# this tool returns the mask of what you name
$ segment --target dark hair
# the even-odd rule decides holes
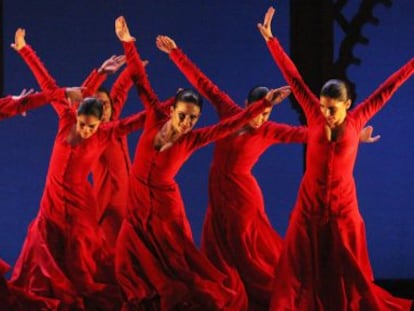
[[[192,103],[196,105],[200,108],[200,112],[202,109],[203,102],[201,96],[195,91],[191,89],[184,89],[179,91],[178,91],[175,97],[174,103],[173,106],[175,108],[178,101],[186,103]]]
[[[262,99],[268,94],[269,90],[267,87],[263,86],[256,86],[250,90],[247,96],[247,104],[250,104],[254,102]]]
[[[111,92],[107,89],[103,87],[99,87],[96,92],[97,93],[102,93],[106,94],[109,99],[109,100],[111,107],[111,114],[110,118],[112,118],[113,111],[114,109],[112,99],[110,93]]]
[[[349,99],[350,99],[350,92],[347,83],[344,81],[336,79],[329,79],[323,86],[320,93],[320,96],[327,97],[337,100],[341,101],[345,101]]]
[[[85,115],[89,116],[91,115],[96,117],[100,120],[102,119],[103,111],[103,107],[102,102],[98,99],[94,97],[87,97],[83,99],[83,100],[80,104],[77,111],[77,115]]]
[[[109,90],[103,87],[99,87],[96,92],[97,93],[105,93],[108,97],[110,101],[112,107],[113,102],[112,104],[112,100]]]

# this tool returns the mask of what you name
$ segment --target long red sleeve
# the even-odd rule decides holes
[[[124,69],[115,81],[110,93],[112,104],[113,111],[111,119],[115,120],[119,119],[120,115],[128,97],[128,93],[133,84],[130,74],[128,69]],[[108,74],[100,73],[95,68],[90,74],[84,82],[82,86],[87,88],[83,93],[84,96],[91,96],[96,93],[106,79]]]
[[[130,72],[131,78],[135,84],[139,95],[142,101],[144,106],[147,110],[159,105],[159,100],[155,92],[152,88],[148,78],[144,67],[142,61],[136,48],[134,42],[122,42],[124,49],[127,61],[127,65]]]
[[[25,62],[28,65],[40,86],[43,91],[49,91],[54,89],[58,87],[56,82],[47,70],[46,68],[30,45],[27,45],[20,50],[18,52]]]
[[[51,101],[65,98],[65,89],[57,89],[51,92],[32,94],[19,99],[14,99],[11,95],[0,99],[0,120],[6,118],[11,117],[24,112],[28,110],[37,108],[42,106]]]
[[[31,70],[40,86],[43,91],[52,91],[59,87],[56,82],[53,78],[49,73],[44,65],[40,59],[30,45],[27,45],[18,51],[24,60]],[[69,108],[68,102],[65,100],[54,100],[50,103],[60,117],[63,114],[65,110]]]
[[[83,97],[92,96],[95,94],[98,89],[106,79],[107,78],[107,74],[103,73],[99,73],[97,69],[94,69],[85,80],[81,86],[86,88],[83,92]]]
[[[173,49],[169,55],[171,59],[178,68],[185,76],[190,83],[205,97],[214,105],[221,119],[234,115],[242,110],[233,100],[207,77],[180,49]]]
[[[203,146],[209,143],[220,139],[232,133],[240,128],[244,125],[250,120],[255,117],[262,112],[267,107],[271,106],[270,102],[265,99],[262,99],[248,106],[248,108],[244,109],[239,113],[231,117],[227,118],[223,120],[217,124],[209,127],[193,131],[196,137],[191,148],[198,148]]]
[[[112,104],[113,111],[111,119],[115,120],[119,119],[120,115],[128,97],[128,93],[133,84],[130,74],[128,69],[124,69],[115,81],[110,93]],[[83,93],[84,96],[93,96],[98,90],[106,79],[108,75],[104,73],[100,73],[95,69],[89,75],[84,82],[82,86],[87,88]]]
[[[263,126],[263,134],[264,138],[272,144],[279,143],[307,143],[308,128],[304,126],[293,126],[285,124],[273,122],[266,122]]]
[[[128,67],[122,71],[122,72],[118,77],[113,86],[110,94],[112,101],[113,105],[112,120],[117,120],[120,116],[123,108],[127,100],[129,91],[133,84]]]
[[[109,123],[101,125],[103,127],[107,127],[111,129],[112,133],[113,136],[118,137],[124,136],[132,132],[143,128],[144,126],[146,114],[145,111],[143,111],[127,117],[119,120],[109,122]]]
[[[273,38],[266,42],[269,49],[274,60],[278,66],[281,71],[283,76],[290,86],[295,97],[302,108],[309,123],[311,118],[313,119],[320,114],[319,105],[319,101],[317,97],[316,97],[305,83],[302,77],[297,69],[295,65],[286,53],[276,38]]]
[[[383,83],[366,99],[361,103],[351,112],[355,117],[361,128],[366,124],[371,117],[383,107],[399,87],[409,78],[410,78],[414,71],[414,58],[410,58],[412,59],[395,72]]]

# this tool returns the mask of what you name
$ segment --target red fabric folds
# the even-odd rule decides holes
[[[325,120],[320,111],[318,98],[308,89],[293,63],[283,50],[276,38],[268,40],[268,46],[275,60],[292,89],[294,95],[305,112],[308,125],[308,140],[306,160],[306,170],[300,186],[298,197],[289,225],[284,246],[276,272],[277,276],[270,310],[278,311],[285,310],[298,311],[335,310],[339,311],[360,310],[397,311],[410,310],[411,301],[394,297],[374,284],[367,248],[364,224],[358,209],[356,190],[353,175],[353,170],[357,154],[360,132],[370,118],[383,107],[400,85],[410,77],[414,71],[414,59],[412,59],[392,75],[376,90],[353,110],[347,114],[343,132],[335,141],[329,141],[326,135]]]

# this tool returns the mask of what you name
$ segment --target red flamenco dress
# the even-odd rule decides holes
[[[120,306],[120,296],[114,275],[113,258],[100,230],[96,219],[97,203],[92,187],[87,178],[93,165],[111,141],[143,126],[144,114],[137,114],[125,119],[101,125],[93,136],[72,146],[67,140],[76,123],[76,112],[65,99],[51,102],[59,118],[58,130],[51,157],[44,192],[41,200],[39,213],[29,227],[27,236],[12,275],[11,284],[30,294],[53,299],[60,304],[60,310],[117,310]],[[20,52],[32,70],[42,89],[47,89],[56,84],[31,48],[27,45]]]
[[[224,286],[225,275],[218,271],[196,247],[193,240],[190,226],[186,216],[178,184],[173,179],[188,157],[197,149],[215,140],[222,138],[238,129],[270,105],[265,99],[254,104],[243,112],[214,126],[192,131],[182,136],[168,148],[161,151],[154,148],[154,138],[170,116],[159,109],[159,100],[151,87],[133,42],[123,42],[128,65],[137,87],[138,92],[145,106],[147,115],[143,132],[137,146],[130,179],[130,193],[128,205],[128,217],[124,220],[118,237],[116,253],[116,273],[125,297],[125,310],[160,310],[164,311],[179,310],[236,310],[226,306],[235,293]]]
[[[9,284],[3,275],[10,269],[9,265],[0,259],[0,310],[15,311],[34,311],[52,309],[57,307],[56,301],[44,299],[27,293]],[[40,107],[41,106],[52,100],[57,100],[60,98],[65,98],[64,89],[57,89],[55,92],[47,93],[31,94],[22,98],[14,99],[11,95],[0,99],[0,120],[24,113],[28,110]]]
[[[93,186],[96,196],[98,205],[97,212],[97,220],[112,248],[115,246],[115,242],[120,226],[122,220],[125,216],[128,196],[128,189],[129,173],[131,164],[126,136],[116,138],[110,142],[108,146],[102,153],[98,160],[94,165],[92,170]],[[127,99],[128,93],[133,84],[127,68],[118,77],[110,91],[110,96],[112,103],[112,110],[111,121],[118,120],[120,116]],[[94,69],[83,85],[95,93],[106,77],[106,74],[99,73]]]
[[[306,139],[306,127],[294,127],[270,121],[265,123],[258,129],[247,127],[216,142],[209,178],[209,204],[202,234],[202,250],[214,265],[229,276],[227,285],[238,293],[233,303],[238,310],[268,310],[272,291],[272,286],[275,276],[274,272],[282,247],[282,239],[272,227],[264,209],[264,202],[261,190],[251,170],[265,150],[274,144],[281,143],[304,143]],[[226,94],[215,85],[178,49],[173,49],[169,55],[172,60],[197,90],[215,106],[221,120],[231,117],[243,110]],[[240,285],[239,278],[244,283]]]
[[[375,285],[367,249],[364,223],[358,209],[356,190],[353,173],[359,142],[359,134],[364,125],[380,110],[404,81],[408,79],[414,71],[414,58],[393,74],[366,99],[347,114],[343,130],[336,140],[328,140],[325,129],[326,123],[320,111],[318,98],[310,91],[292,62],[282,48],[276,38],[268,40],[268,47],[273,57],[292,89],[293,93],[304,111],[308,125],[308,136],[306,162],[306,170],[300,186],[297,202],[292,213],[283,248],[276,271],[276,278],[270,311],[308,311],[319,310],[351,311],[358,310],[381,311],[390,310],[395,311],[409,310],[412,302],[408,300],[394,297],[386,291]]]
[[[108,242],[113,248],[120,228],[121,221],[126,215],[129,187],[129,178],[131,163],[126,136],[117,137],[109,143],[108,147],[103,151],[99,159],[94,165],[92,169],[93,186],[96,196],[98,204],[97,215],[97,220],[105,235]],[[133,84],[128,69],[125,69],[116,80],[110,91],[110,96],[112,103],[112,114],[110,120],[114,121],[119,119],[123,108],[127,100],[128,93]],[[94,69],[82,85],[87,88],[87,94],[95,94],[108,75],[95,71]],[[166,109],[169,109],[172,102],[171,98],[161,105]]]

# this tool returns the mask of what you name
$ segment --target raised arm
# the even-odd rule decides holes
[[[15,41],[11,45],[12,48],[16,50],[30,68],[38,83],[42,91],[50,91],[55,89],[58,87],[56,82],[52,76],[49,73],[44,65],[36,54],[34,50],[27,44],[25,39],[26,31],[22,28],[18,28],[15,33]]]
[[[257,25],[260,32],[265,40],[274,60],[280,69],[285,79],[292,89],[293,94],[304,111],[306,117],[309,123],[312,118],[319,116],[320,112],[319,103],[318,99],[304,82],[302,77],[294,64],[282,47],[277,39],[272,35],[271,24],[275,11],[273,7],[270,7],[267,11],[265,15],[263,24],[259,24]]]
[[[44,65],[36,54],[34,50],[26,43],[25,38],[26,33],[24,29],[18,28],[15,34],[15,42],[10,46],[16,50],[30,68],[38,83],[42,91],[53,91],[58,88],[57,83],[49,73]],[[50,103],[60,117],[66,109],[70,109],[70,103],[66,100],[54,100]]]
[[[395,72],[383,83],[366,99],[360,104],[351,112],[359,124],[361,128],[367,123],[370,118],[384,106],[399,87],[409,78],[410,78],[414,71],[414,56],[408,62]]]
[[[122,72],[118,77],[113,86],[110,94],[113,106],[112,119],[113,120],[119,119],[123,108],[127,100],[129,91],[133,84],[128,67],[122,71]]]
[[[128,68],[125,68],[119,76],[113,85],[110,95],[113,105],[112,120],[116,120],[119,119],[123,108],[127,100],[129,91],[133,85],[133,82]],[[142,64],[145,68],[148,64],[148,60],[142,61]],[[124,57],[124,58],[126,62],[126,58]]]
[[[238,130],[248,123],[248,121],[254,118],[263,111],[266,107],[270,107],[279,103],[285,99],[290,93],[286,88],[281,88],[279,89],[273,89],[269,91],[265,98],[250,105],[237,114],[231,117],[225,119],[213,126],[194,131],[195,137],[190,148],[195,149],[203,146],[209,143],[220,139]]]
[[[137,50],[135,46],[135,38],[131,36],[125,19],[123,16],[116,18],[115,25],[115,31],[119,39],[122,43],[124,48],[128,68],[130,72],[131,78],[137,89],[139,95],[144,105],[147,110],[159,105],[159,100],[156,94],[152,88],[146,73],[144,65]]]
[[[173,40],[167,36],[160,36],[162,35],[156,37],[156,44],[159,49],[169,55],[170,58],[191,84],[205,97],[214,105],[219,115],[220,119],[226,118],[235,114],[242,110],[226,93],[222,91],[193,63],[191,61],[177,46]]]
[[[83,87],[84,85],[85,89],[84,96],[87,97],[92,96],[101,85],[106,80],[107,76],[106,74],[99,73],[97,69],[93,69],[92,71],[84,81],[82,85]]]
[[[125,56],[123,55],[117,56],[113,55],[102,63],[102,64],[98,69],[94,69],[85,80],[82,85],[86,88],[83,96],[91,96],[96,93],[98,89],[106,79],[108,75],[116,73],[121,67],[125,62]]]

